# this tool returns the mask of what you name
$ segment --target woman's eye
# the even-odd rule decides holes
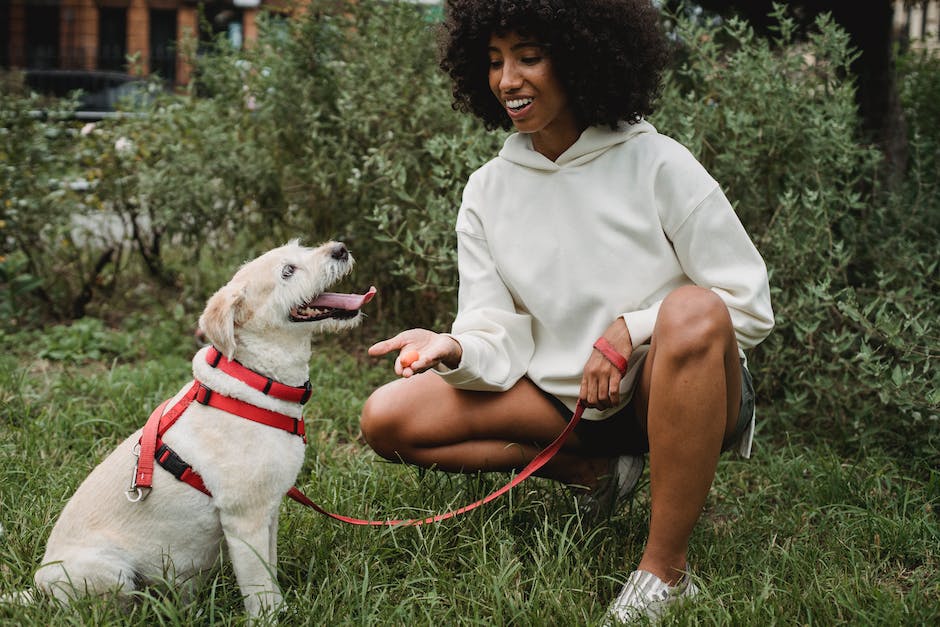
[[[294,273],[297,267],[291,264],[287,264],[282,269],[282,278],[287,279],[291,277]]]
[[[489,67],[492,69],[499,69],[502,65],[502,61],[498,60],[491,60],[489,63]]]
[[[526,57],[522,58],[522,62],[527,65],[534,65],[538,63],[542,60],[542,56],[534,56],[532,57]]]

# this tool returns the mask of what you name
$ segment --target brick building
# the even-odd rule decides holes
[[[235,46],[256,37],[256,18],[266,0],[0,0],[0,68],[39,70],[97,70],[130,71],[144,75],[156,73],[171,84],[182,85],[189,81],[189,68],[177,50],[176,42],[197,34],[203,38],[209,36],[198,29],[200,10],[215,34],[224,33]],[[128,55],[135,57],[134,67],[128,67]]]
[[[256,38],[256,19],[260,11],[273,6],[287,7],[292,0],[0,0],[0,68],[39,70],[94,70],[133,71],[142,75],[156,73],[172,85],[185,85],[189,79],[189,68],[177,50],[176,42],[196,34],[203,38],[209,36],[198,28],[200,10],[215,34],[224,33],[235,46]],[[894,0],[894,25],[896,36],[904,43],[930,49],[940,48],[940,0],[934,0],[910,6],[902,0]],[[415,3],[437,5],[441,0],[408,0]],[[133,68],[126,67],[128,55],[137,59]]]

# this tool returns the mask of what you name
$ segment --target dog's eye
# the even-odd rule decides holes
[[[297,267],[291,264],[288,264],[283,267],[281,275],[283,279],[287,279],[291,277],[294,273]]]

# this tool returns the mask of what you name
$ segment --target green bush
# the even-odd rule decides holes
[[[68,325],[58,325],[50,327],[38,340],[42,345],[37,354],[38,357],[54,361],[82,362],[88,360],[99,361],[108,356],[118,356],[128,352],[131,344],[128,336],[107,329],[101,320],[87,317]]]
[[[936,124],[940,117],[940,55],[936,51],[910,50],[898,58],[898,73],[899,95],[905,115],[905,120],[912,149],[911,156],[915,168],[914,173],[917,179],[928,178],[931,182],[940,179],[940,125]]]
[[[820,18],[807,41],[795,42],[793,23],[777,6],[778,37],[773,41],[759,39],[744,22],[734,20],[715,28],[679,19],[673,32],[684,44],[682,62],[667,78],[660,110],[653,120],[661,129],[689,146],[723,186],[768,264],[777,329],[752,353],[763,413],[777,429],[829,434],[838,442],[891,444],[937,457],[938,376],[935,311],[940,310],[936,280],[937,210],[924,203],[912,207],[898,194],[877,187],[881,157],[874,147],[858,142],[858,120],[849,70],[852,54],[846,34],[826,17]]]
[[[64,117],[71,101],[50,104],[25,91],[15,76],[6,76],[0,86],[0,278],[2,290],[0,309],[14,321],[24,321],[38,311],[44,310],[58,317],[81,315],[94,282],[88,280],[97,261],[74,243],[71,215],[82,201],[71,186],[78,169],[73,160],[78,132]],[[45,106],[46,118],[33,114]]]
[[[175,112],[191,99],[159,100],[144,116],[82,124],[70,118],[71,101],[63,101],[51,110],[37,96],[14,90],[0,92],[0,132],[4,140],[0,156],[0,228],[5,236],[0,244],[0,280],[3,288],[0,308],[26,323],[81,318],[92,304],[97,305],[136,284],[136,267],[143,267],[149,279],[172,286],[177,277],[165,262],[160,247],[167,238],[176,237],[178,266],[182,267],[197,249],[191,245],[218,227],[221,217],[203,209],[226,203],[224,194],[217,194],[206,200],[213,187],[196,168],[189,176],[175,170],[189,166],[185,159],[201,158],[208,168],[229,166],[222,151],[208,141],[226,130],[213,125],[219,118],[215,113],[199,115],[199,103],[192,106],[198,113],[178,116]],[[198,144],[205,151],[185,150],[186,132],[170,137],[181,121],[201,126]],[[174,179],[164,186],[151,184],[167,170],[174,169]],[[177,150],[186,158],[173,158],[172,151]],[[187,201],[172,203],[185,195]],[[43,107],[46,115],[34,114]]]
[[[68,100],[41,118],[32,112],[40,108],[39,97],[4,90],[0,97],[4,147],[0,152],[0,230],[5,237],[0,250],[0,307],[26,322],[75,319],[144,281],[175,288],[205,250],[224,246],[242,233],[250,232],[269,187],[265,174],[275,169],[258,162],[265,157],[244,136],[249,112],[220,98],[161,95],[155,84],[153,102],[123,118],[83,124],[70,119]]]
[[[269,232],[276,240],[303,234],[309,239],[343,238],[358,255],[360,280],[375,282],[380,288],[380,305],[388,318],[409,316],[412,324],[440,324],[452,315],[455,299],[455,241],[452,228],[462,188],[469,174],[497,152],[502,135],[485,133],[475,121],[452,111],[448,83],[437,67],[433,28],[412,4],[402,3],[315,1],[309,6],[310,19],[286,21],[271,19],[261,21],[261,42],[250,51],[214,57],[202,75],[204,89],[218,99],[241,103],[252,112],[242,130],[261,157],[266,178],[276,192],[268,196]]]
[[[285,20],[263,15],[257,45],[238,51],[220,38],[210,53],[195,58],[197,78],[189,94],[158,98],[131,117],[79,127],[62,122],[34,121],[36,127],[68,134],[71,144],[40,149],[40,153],[61,155],[53,171],[67,167],[73,177],[91,184],[57,205],[55,219],[75,231],[75,217],[91,228],[68,240],[72,250],[91,261],[91,268],[51,266],[34,271],[41,286],[87,284],[86,297],[77,307],[75,295],[65,290],[49,299],[61,305],[48,311],[55,319],[83,316],[93,288],[106,297],[132,264],[166,286],[179,283],[208,245],[219,252],[217,262],[226,268],[296,236],[309,243],[341,238],[351,246],[359,263],[356,281],[380,286],[379,319],[396,320],[407,313],[412,324],[441,324],[453,314],[456,284],[453,221],[468,174],[496,153],[503,136],[484,132],[474,120],[451,110],[448,82],[437,69],[433,24],[412,4],[314,0],[303,18]],[[42,218],[34,224],[16,223],[13,228],[24,236],[18,247],[32,257],[59,261],[64,254],[38,235],[47,222]],[[112,226],[102,237],[101,220]]]

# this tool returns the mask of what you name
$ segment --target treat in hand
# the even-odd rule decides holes
[[[409,351],[401,355],[400,360],[401,365],[405,368],[409,367],[420,358],[420,354],[416,351]]]

